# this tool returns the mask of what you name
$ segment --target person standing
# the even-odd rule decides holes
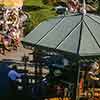
[[[17,78],[21,78],[21,76],[25,74],[21,73],[18,73],[17,70],[17,65],[13,65],[13,67],[8,73],[8,75],[10,87],[11,92],[10,90],[11,95],[9,96],[14,97],[16,97],[17,91],[17,80],[16,82]]]

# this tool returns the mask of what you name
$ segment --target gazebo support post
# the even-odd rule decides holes
[[[37,84],[37,79],[38,75],[40,79],[42,76],[42,71],[41,58],[41,50],[40,50],[36,47],[35,46],[33,53],[33,62],[35,62],[35,81]],[[39,72],[38,73],[38,71],[39,71]]]
[[[38,80],[40,82],[42,78],[41,79],[42,75],[42,71],[41,58],[41,50],[38,49],[40,48],[35,47],[33,53],[33,62],[35,62],[35,78],[36,90],[38,87],[37,88]],[[39,88],[40,91],[39,92],[39,97],[36,98],[40,100],[41,100],[42,96],[41,93],[42,95],[41,85],[40,83]]]
[[[34,70],[35,76],[35,85],[37,82],[37,73],[38,75],[37,68],[38,70],[37,63],[37,51],[36,53],[37,49],[38,48],[34,47],[33,56],[33,63],[35,63],[35,64],[34,68],[35,66],[35,72]]]
[[[79,100],[79,84],[80,72],[80,64],[77,62],[75,66],[77,67],[77,69],[75,73],[75,77],[74,90],[73,100],[74,100]],[[75,98],[76,98],[77,99],[75,99]]]
[[[80,64],[79,63],[77,64],[78,66],[77,72],[78,70],[77,75],[77,82],[76,95],[76,100],[79,100],[80,96],[79,95],[79,91],[80,87],[79,89],[80,85],[80,81],[79,83],[80,79]]]
[[[24,69],[26,73],[27,67],[27,63],[29,59],[29,57],[24,54],[23,58],[22,56],[22,60],[24,63]]]

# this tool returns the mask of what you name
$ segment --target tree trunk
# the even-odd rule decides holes
[[[97,13],[100,14],[100,0],[98,0],[98,2]]]

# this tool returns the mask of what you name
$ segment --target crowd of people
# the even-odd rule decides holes
[[[80,0],[68,0],[68,6],[69,12],[74,13],[79,13],[77,12],[81,13],[86,14],[86,4],[82,4],[78,1]]]
[[[58,82],[55,78],[55,80],[49,80],[51,79],[50,76],[47,75],[46,77],[42,77],[39,82],[38,80],[37,83],[32,83],[30,86],[28,79],[29,81],[29,79],[26,73],[19,73],[17,69],[17,67],[15,64],[9,72],[8,75],[11,91],[11,95],[14,96],[14,95],[16,96],[18,89],[17,79],[19,78],[23,80],[27,80],[22,82],[23,86],[24,96],[28,96],[32,98],[34,100],[44,100],[44,98],[48,98],[56,97],[56,99],[57,100],[58,100],[57,98],[67,98],[63,100],[70,100],[71,99],[71,95],[69,95],[69,93],[71,90],[69,91],[68,87],[64,84],[58,80]],[[80,91],[81,89],[83,90],[79,92],[82,92],[82,95],[80,95],[81,97],[86,98],[88,99],[83,99],[81,98],[80,100],[82,99],[83,100],[98,100],[100,99],[100,93],[98,92],[99,94],[98,95],[94,95],[97,93],[95,93],[95,89],[100,88],[100,68],[98,62],[94,62],[93,64],[90,64],[90,67],[88,71],[86,72],[85,70],[86,77],[84,77],[84,75],[81,76],[80,81]],[[52,81],[53,81],[53,84],[49,82]],[[53,100],[53,99],[49,99],[51,100]],[[57,82],[54,81],[56,80]],[[48,100],[50,100],[48,99],[46,99]],[[33,78],[34,80],[34,77]]]
[[[68,3],[69,11],[72,12],[78,12],[80,9],[80,5],[78,0],[69,0]]]
[[[8,76],[10,89],[9,93],[10,93],[9,97],[11,98],[15,97],[14,98],[19,96],[20,98],[22,96],[28,98],[26,97],[30,97],[31,99],[32,100],[44,100],[46,98],[53,98],[51,97],[64,98],[64,97],[67,98],[63,100],[68,100],[67,94],[68,92],[67,88],[65,88],[65,87],[62,83],[50,84],[48,79],[47,77],[43,77],[40,79],[36,79],[39,80],[34,83],[30,84],[29,83],[29,79],[30,79],[28,75],[26,74],[28,73],[24,73],[18,72],[18,66],[15,64],[13,64],[12,67],[8,73]],[[22,80],[20,85],[22,86],[22,87],[21,91],[23,91],[23,95],[22,92],[20,97],[19,95],[21,93],[17,93],[19,92],[18,89],[19,82],[18,79],[21,79]],[[31,100],[29,98],[27,99]],[[33,78],[34,80],[34,75]]]
[[[1,30],[0,35],[0,47],[1,53],[2,51],[4,55],[5,54],[5,50],[8,50],[8,47],[13,47],[13,49],[17,50],[18,45],[19,47],[20,40],[23,35],[24,24],[27,19],[27,15],[25,15],[25,13],[21,10],[23,9],[17,8],[2,8],[1,12],[2,12],[0,16],[0,32]],[[10,51],[10,48],[9,49]]]

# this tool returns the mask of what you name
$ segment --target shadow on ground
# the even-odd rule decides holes
[[[22,11],[36,11],[41,9],[45,9],[42,7],[34,5],[32,6],[24,5],[22,9],[24,10]]]

